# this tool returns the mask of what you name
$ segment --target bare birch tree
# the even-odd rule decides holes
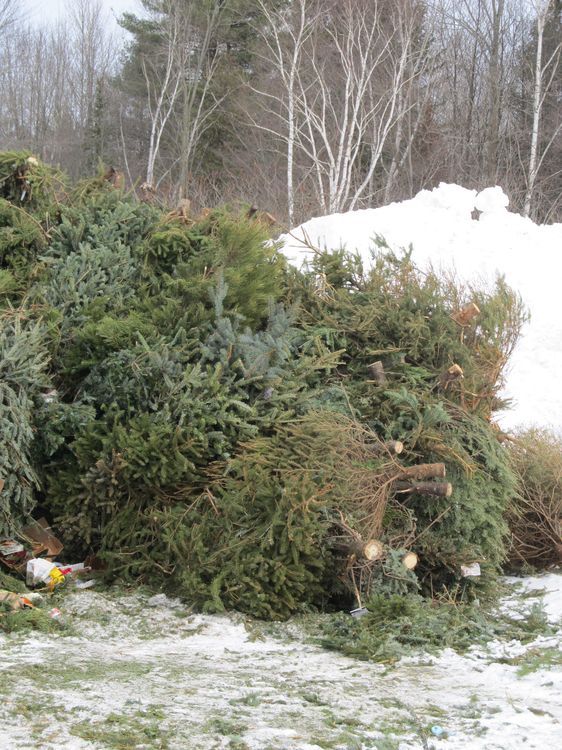
[[[141,63],[146,85],[148,110],[150,126],[146,173],[146,182],[149,187],[153,188],[156,161],[159,153],[163,135],[180,93],[183,74],[188,52],[182,41],[181,16],[177,13],[176,2],[172,1],[164,3],[156,19],[156,26],[161,42],[156,55],[142,56]]]
[[[304,54],[304,47],[312,35],[321,15],[318,9],[313,9],[312,4],[304,0],[299,0],[295,13],[282,13],[270,8],[268,3],[258,0],[259,6],[265,21],[265,27],[260,29],[264,43],[264,50],[260,56],[265,65],[266,72],[272,70],[281,87],[280,91],[252,88],[253,92],[262,98],[262,109],[278,121],[277,126],[282,125],[279,130],[268,128],[254,119],[253,125],[273,135],[283,143],[286,153],[286,183],[288,220],[290,228],[295,224],[295,187],[294,183],[295,151],[297,132],[297,83]]]
[[[141,61],[147,92],[147,104],[150,127],[146,175],[146,183],[152,187],[169,174],[171,166],[178,165],[180,193],[184,196],[188,190],[188,179],[199,144],[211,122],[213,114],[223,101],[221,97],[214,97],[212,83],[218,69],[222,50],[214,44],[217,30],[228,4],[228,0],[213,0],[202,10],[191,3],[186,3],[181,0],[165,0],[153,14],[154,28],[161,40],[157,50],[149,55],[143,55]],[[171,164],[156,179],[155,170],[165,135],[171,127],[176,134],[176,155]]]
[[[383,203],[388,203],[391,199],[396,181],[401,172],[407,167],[407,178],[410,196],[414,191],[413,167],[411,158],[414,144],[426,117],[431,99],[435,73],[438,63],[438,58],[432,47],[434,32],[431,22],[423,17],[423,6],[415,2],[398,15],[397,31],[400,43],[404,48],[411,44],[411,40],[417,36],[415,51],[408,56],[405,85],[400,87],[399,92],[398,111],[404,114],[398,118],[392,137],[392,156],[387,172]]]
[[[261,56],[273,67],[276,75],[267,77],[262,86],[251,87],[262,103],[261,116],[252,116],[253,125],[282,145],[286,154],[288,219],[291,226],[295,220],[295,171],[298,167],[300,185],[307,185],[314,191],[318,205],[325,212],[336,212],[354,208],[373,198],[373,179],[394,128],[412,107],[411,98],[404,92],[423,71],[419,61],[425,53],[424,45],[414,46],[415,30],[411,14],[414,3],[387,3],[377,0],[346,0],[336,3],[318,3],[311,0],[296,0],[288,10],[272,11],[262,4],[266,24],[262,31],[265,46]],[[399,165],[398,159],[393,168],[393,177]]]
[[[213,125],[213,117],[223,102],[226,95],[216,95],[213,86],[221,61],[223,51],[216,41],[217,32],[228,7],[228,0],[213,0],[197,20],[188,16],[185,20],[186,42],[189,49],[188,62],[182,81],[181,109],[177,120],[180,134],[179,175],[178,180],[180,197],[186,197],[190,191],[190,177],[201,142],[206,132]]]
[[[556,45],[546,61],[543,60],[543,47],[545,28],[548,16],[552,6],[551,0],[536,0],[534,7],[536,15],[536,46],[534,76],[533,102],[532,107],[533,113],[527,182],[523,211],[524,216],[531,216],[536,180],[543,161],[553,143],[562,131],[562,123],[558,124],[548,142],[540,155],[538,149],[542,110],[545,99],[558,68],[558,64],[562,51],[562,41]]]
[[[73,133],[75,125],[74,115],[71,105],[71,86],[67,73],[69,65],[69,31],[65,23],[61,21],[47,29],[36,29],[25,26],[15,26],[2,45],[0,63],[0,106],[1,118],[0,131],[5,145],[11,148],[24,147],[32,150],[44,159],[56,162],[60,160],[62,147],[69,151],[69,141],[74,141]]]

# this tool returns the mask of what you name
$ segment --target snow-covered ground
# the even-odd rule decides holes
[[[550,426],[562,432],[562,391],[559,380],[562,369],[562,316],[560,312],[562,265],[562,224],[540,225],[507,210],[508,198],[499,187],[489,188],[479,193],[454,185],[442,183],[437,189],[422,191],[413,199],[378,208],[314,218],[280,239],[284,244],[284,254],[298,267],[312,254],[302,241],[305,237],[314,247],[331,250],[344,246],[351,251],[359,251],[368,265],[376,234],[382,236],[393,249],[413,247],[413,260],[422,267],[432,264],[436,268],[455,269],[460,279],[492,282],[498,273],[504,275],[508,283],[521,294],[532,315],[511,364],[505,395],[513,399],[516,408],[500,416],[500,422],[506,429],[522,425]],[[478,219],[472,217],[474,209],[481,212]]]
[[[180,601],[144,594],[110,595],[88,590],[70,594],[62,605],[78,634],[69,636],[27,635],[0,636],[0,748],[8,750],[82,750],[127,749],[208,750],[228,747],[232,750],[412,750],[434,748],[438,750],[549,750],[559,747],[562,734],[562,632],[525,646],[517,642],[491,644],[462,657],[449,650],[437,657],[427,656],[405,659],[393,668],[353,660],[311,645],[290,626],[278,626],[272,638],[267,627],[230,617],[191,615]],[[515,589],[504,605],[520,611],[532,590],[546,588],[545,608],[554,623],[562,616],[562,574],[553,573],[547,576],[512,580]],[[433,737],[431,727],[440,727],[447,736]]]

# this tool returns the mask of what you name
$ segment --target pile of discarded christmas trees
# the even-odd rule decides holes
[[[417,270],[407,253],[398,257],[383,247],[369,270],[349,252],[317,253],[306,272],[292,269],[268,238],[269,227],[256,215],[217,209],[198,218],[137,200],[101,177],[71,187],[63,177],[25,153],[0,154],[0,420],[6,440],[0,448],[0,537],[16,536],[39,505],[64,542],[66,551],[83,557],[94,552],[110,575],[161,584],[206,609],[235,608],[261,617],[282,618],[306,609],[362,606],[372,593],[418,591],[432,595],[445,590],[467,597],[499,572],[510,546],[509,518],[520,483],[509,444],[491,419],[500,408],[501,376],[526,315],[520,299],[499,279],[489,290],[462,286],[447,276]]]

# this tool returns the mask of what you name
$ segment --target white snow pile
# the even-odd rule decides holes
[[[327,251],[344,247],[350,251],[358,251],[367,265],[371,261],[377,235],[382,236],[394,251],[413,246],[413,260],[422,268],[432,265],[435,269],[454,270],[461,280],[492,283],[499,273],[504,276],[508,284],[520,293],[531,314],[531,321],[526,327],[510,365],[504,396],[513,400],[513,409],[500,415],[499,420],[504,429],[534,425],[562,431],[562,389],[559,381],[562,370],[562,317],[560,310],[562,259],[562,224],[540,225],[507,210],[509,200],[500,187],[487,188],[479,193],[453,184],[441,183],[437,189],[420,191],[413,199],[378,208],[314,218],[280,238],[283,252],[292,264],[301,267],[313,253],[308,244]]]

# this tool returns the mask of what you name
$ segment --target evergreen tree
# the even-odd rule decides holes
[[[104,90],[104,82],[99,78],[96,83],[95,94],[94,100],[90,104],[88,112],[88,118],[85,129],[85,135],[84,144],[85,168],[87,172],[93,173],[100,164],[104,161],[105,155],[105,142],[106,136],[105,129],[105,116],[106,104]]]

